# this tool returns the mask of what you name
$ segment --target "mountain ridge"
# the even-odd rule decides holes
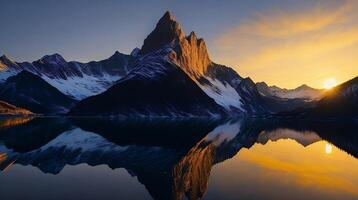
[[[269,86],[264,82],[257,82],[256,85],[260,93],[266,96],[273,96],[281,98],[292,99],[297,98],[304,99],[308,101],[313,101],[318,100],[323,97],[324,94],[326,90],[313,88],[305,84],[303,84],[293,89],[291,89],[281,88],[275,85],[271,86]]]
[[[12,60],[12,62],[5,61],[3,62],[0,58],[0,83],[5,82],[7,78],[15,75],[24,70],[30,71],[32,73],[37,75],[67,95],[78,100],[103,92],[118,79],[126,74],[130,69],[130,63],[132,59],[132,56],[115,52],[113,55],[106,59],[98,61],[91,61],[87,63],[83,63],[75,61],[71,61],[67,62],[61,55],[56,53],[54,54],[46,55],[39,59],[32,62],[17,62]]]
[[[14,76],[9,77],[0,87],[0,100],[25,108],[33,112],[40,114],[46,114],[65,113],[69,108],[73,106],[76,101],[70,98],[62,93],[54,87],[48,83],[40,77],[28,71],[24,70]]]

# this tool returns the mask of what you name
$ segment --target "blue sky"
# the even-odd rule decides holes
[[[46,54],[59,53],[68,59],[86,61],[94,59],[101,59],[109,56],[116,50],[127,53],[137,46],[141,46],[144,39],[154,27],[158,19],[168,10],[177,18],[186,33],[194,30],[199,36],[204,37],[210,47],[215,37],[226,29],[236,24],[253,13],[282,2],[278,1],[240,1],[234,0],[230,1],[177,1],[159,0],[143,1],[133,0],[129,1],[113,0],[100,1],[90,0],[33,0],[29,1],[21,0],[1,0],[0,24],[2,28],[0,38],[0,54],[8,54],[18,60],[35,60]]]

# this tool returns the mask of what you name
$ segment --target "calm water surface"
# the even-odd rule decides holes
[[[220,121],[194,120],[138,120],[126,121],[117,119],[95,118],[84,119],[74,118],[2,118],[0,122],[0,191],[1,199],[139,199],[325,199],[358,199],[358,124],[345,122],[299,122],[244,119]]]

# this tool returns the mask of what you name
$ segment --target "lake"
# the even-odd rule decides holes
[[[47,199],[213,199],[320,199],[325,200],[358,199],[358,124],[354,122],[268,120],[247,118],[219,120],[195,119],[142,119],[130,120],[111,118],[23,117],[0,118],[0,191],[1,199]]]

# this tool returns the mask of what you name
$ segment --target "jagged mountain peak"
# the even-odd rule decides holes
[[[172,45],[180,40],[185,37],[180,25],[168,11],[163,15],[163,16],[158,22],[155,28],[147,37],[144,41],[143,45],[141,49],[141,54],[146,54],[153,51],[157,50],[168,44]]]
[[[198,39],[197,35],[193,31],[186,37],[180,25],[170,13],[166,12],[162,18],[160,19],[155,28],[148,36],[145,40],[140,53],[143,55],[157,50],[161,48],[169,46],[171,48],[176,52],[174,57],[172,53],[169,57],[172,61],[180,66],[186,73],[192,77],[200,77],[206,73],[208,66],[212,64],[207,50],[206,45],[203,39]]]
[[[132,57],[137,57],[140,53],[140,49],[137,47],[133,49],[130,54]]]
[[[15,61],[7,55],[5,54],[0,57],[0,62],[6,65],[16,65],[16,61]]]
[[[175,21],[175,17],[169,12],[171,11],[166,11],[162,18],[162,19],[171,20]]]
[[[109,59],[111,60],[116,59],[120,59],[124,56],[128,56],[127,55],[119,52],[120,51],[115,51],[115,52]]]
[[[266,82],[257,82],[256,84],[263,87],[267,87],[268,88],[269,87]]]
[[[254,81],[250,78],[248,77],[244,78],[243,78],[241,82],[243,84],[247,85],[251,87],[254,87],[255,85]]]
[[[60,54],[56,53],[51,55],[46,55],[42,57],[39,61],[42,62],[49,64],[63,64],[67,62]]]
[[[306,84],[303,84],[294,89],[297,90],[315,90],[315,89],[311,87]]]
[[[187,35],[187,39],[190,40],[195,40],[196,42],[197,38],[197,37],[194,31],[192,31],[189,35],[188,37]]]
[[[5,54],[3,54],[0,58],[0,60],[12,60]]]

